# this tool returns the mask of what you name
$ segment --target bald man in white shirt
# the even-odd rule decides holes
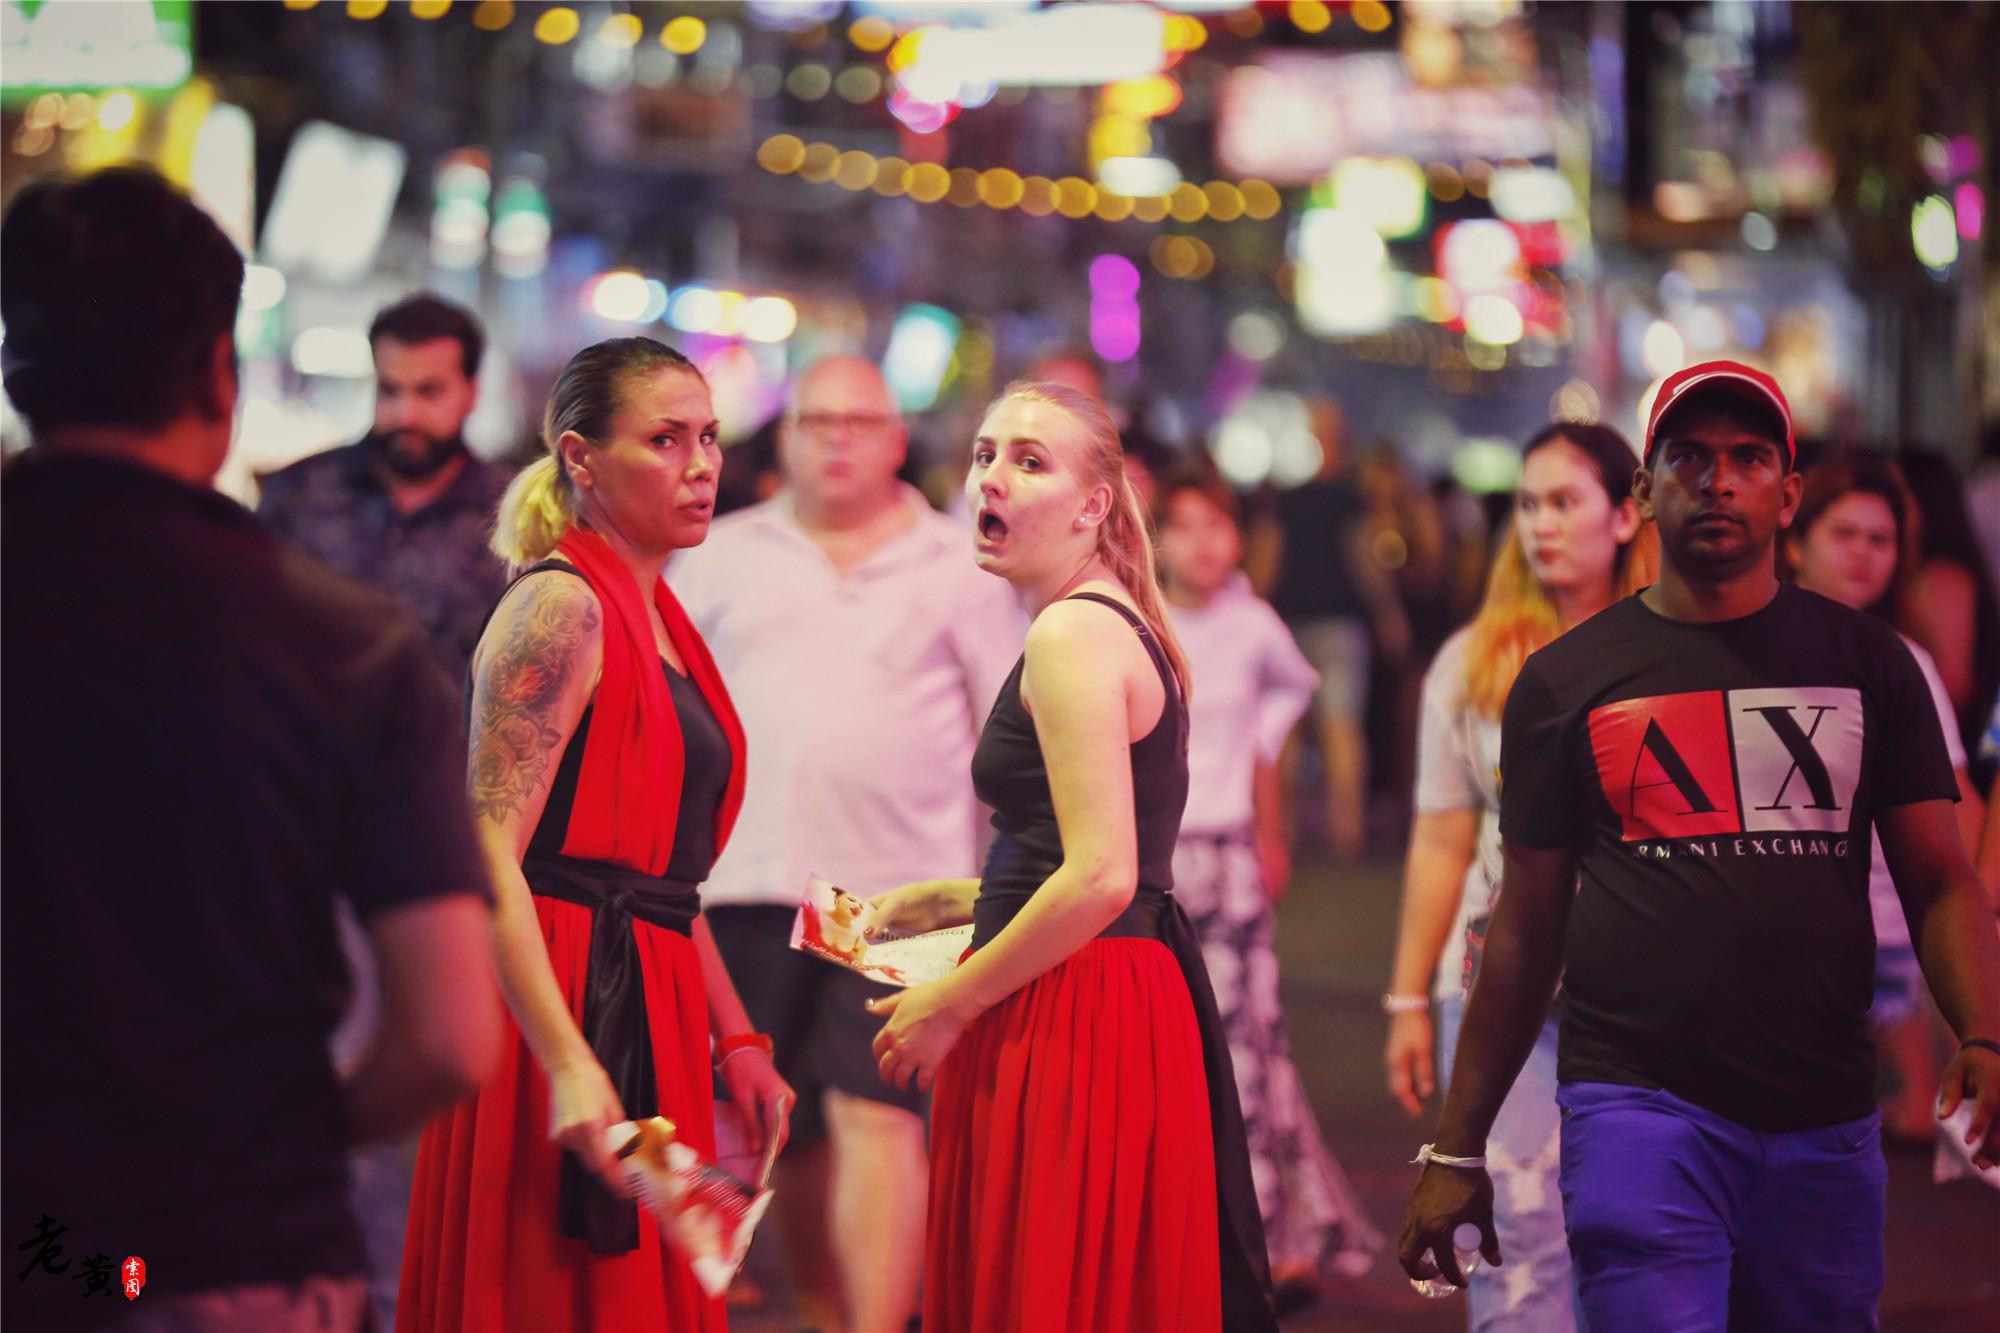
[[[746,729],[750,758],[743,811],[730,844],[702,889],[707,917],[755,1024],[775,1039],[779,1064],[801,1098],[774,1205],[802,1324],[828,1329],[902,1329],[914,1307],[922,1250],[927,1169],[923,1098],[882,1083],[870,1046],[880,1022],[861,1008],[884,987],[787,947],[791,922],[812,872],[863,898],[912,880],[976,875],[981,815],[970,785],[970,758],[980,725],[1021,647],[1026,621],[1005,585],[974,566],[970,530],[936,513],[898,475],[909,437],[881,371],[864,359],[841,356],[814,364],[798,380],[778,437],[786,486],[770,500],[716,522],[706,543],[677,557],[667,577],[711,647]]]

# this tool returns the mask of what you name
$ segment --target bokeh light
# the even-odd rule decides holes
[[[1664,378],[1684,368],[1687,363],[1686,345],[1683,336],[1675,326],[1665,320],[1656,319],[1646,328],[1641,345],[1641,360],[1647,373],[1658,378]]]
[[[1391,13],[1382,0],[1355,0],[1349,13],[1358,28],[1366,32],[1377,33],[1384,31],[1390,26],[1392,19]]]
[[[806,62],[794,67],[786,77],[785,86],[788,92],[803,101],[816,101],[826,96],[833,86],[833,75],[826,66],[813,62]]]
[[[848,27],[848,39],[857,49],[871,53],[882,52],[895,40],[894,26],[886,19],[878,15],[869,15],[858,19]]]
[[[668,50],[678,55],[690,55],[700,50],[707,39],[707,25],[702,19],[689,15],[680,15],[668,21],[661,33],[660,42]]]
[[[949,174],[945,168],[934,163],[918,163],[912,169],[908,189],[910,197],[922,203],[935,202],[942,199],[950,188]]]
[[[979,184],[980,196],[983,202],[997,209],[1009,209],[1019,204],[1023,191],[1022,179],[1016,172],[1003,168],[994,168],[981,173]]]
[[[1504,347],[1519,342],[1526,328],[1520,310],[1503,295],[1485,294],[1472,298],[1464,308],[1464,325],[1468,337],[1489,347]]]
[[[850,150],[838,156],[833,177],[835,183],[846,189],[856,191],[868,188],[875,180],[878,168],[874,156],[859,150]]]
[[[742,335],[752,341],[764,343],[777,343],[788,339],[796,329],[798,321],[796,308],[790,300],[777,296],[761,296],[749,300],[744,306],[741,317]]]
[[[674,327],[684,332],[701,333],[709,331],[716,324],[721,312],[721,301],[714,289],[696,284],[682,287],[673,293],[668,305],[667,320]]]
[[[606,17],[599,27],[596,36],[598,41],[614,49],[629,49],[636,46],[643,35],[643,22],[634,14],[614,14]]]
[[[790,134],[779,134],[766,139],[759,147],[757,157],[760,167],[777,174],[787,174],[798,171],[804,162],[806,147],[802,140]]]
[[[843,100],[857,105],[871,101],[880,95],[883,87],[882,75],[875,69],[866,65],[852,65],[843,70],[834,80],[834,90]]]
[[[627,269],[601,275],[588,287],[588,304],[593,313],[606,320],[635,323],[640,321],[651,301],[651,294],[644,276]]]
[[[1291,23],[1302,32],[1311,34],[1325,31],[1332,23],[1332,13],[1328,5],[1321,0],[1290,0],[1287,6],[1287,16]]]
[[[106,131],[122,130],[132,122],[137,111],[137,102],[130,93],[122,90],[109,94],[99,105],[96,112],[96,120],[99,128]]]
[[[550,45],[563,45],[574,39],[580,30],[580,19],[576,10],[565,6],[558,6],[542,12],[534,23],[533,34],[537,40]]]
[[[1932,270],[1943,270],[1955,263],[1959,255],[1958,228],[1952,204],[1941,195],[1931,195],[1919,202],[1912,211],[1911,230],[1913,247],[1918,260]]]

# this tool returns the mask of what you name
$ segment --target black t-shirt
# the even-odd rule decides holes
[[[361,1272],[363,1252],[348,1206],[344,1106],[327,1044],[350,999],[333,904],[345,896],[361,918],[434,895],[485,891],[464,798],[462,725],[422,629],[387,597],[341,578],[274,537],[234,501],[125,462],[30,453],[0,481],[0,616],[4,616],[0,870],[4,883],[4,1230],[10,1247],[36,1235],[43,1215],[64,1228],[61,1256],[9,1289],[9,1305],[42,1306],[64,1324],[123,1300],[80,1300],[86,1260],[103,1254],[115,1268],[129,1254],[146,1260],[148,1287],[175,1289]]]
[[[1315,480],[1278,494],[1275,515],[1283,536],[1282,552],[1271,604],[1288,620],[1323,618],[1362,618],[1366,611],[1351,563],[1353,528],[1366,516],[1366,504],[1359,492],[1345,479]]]
[[[1882,807],[1957,796],[1933,702],[1910,652],[1884,623],[1787,584],[1764,609],[1732,622],[1698,624],[1668,620],[1628,597],[1527,659],[1503,715],[1501,834],[1520,846],[1576,849],[1581,879],[1567,926],[1559,1078],[1662,1088],[1756,1130],[1814,1128],[1866,1116],[1873,1107],[1873,1052],[1865,1030],[1875,949],[1868,897],[1871,822]]]

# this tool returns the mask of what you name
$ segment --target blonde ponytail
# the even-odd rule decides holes
[[[1188,661],[1167,617],[1158,574],[1154,539],[1140,499],[1121,467],[1112,512],[1099,530],[1099,553],[1134,600],[1141,616],[1163,649],[1176,678],[1184,702],[1191,700],[1191,676]]]
[[[500,502],[489,547],[508,564],[510,574],[543,559],[553,551],[574,518],[575,498],[553,454],[546,454],[522,470],[508,486]]]
[[[1123,446],[1115,425],[1099,401],[1065,385],[1048,382],[1018,381],[1008,385],[997,402],[1015,398],[1042,402],[1066,412],[1083,427],[1086,437],[1083,465],[1090,482],[1108,485],[1114,494],[1111,510],[1098,529],[1097,553],[1132,598],[1144,622],[1165,653],[1185,703],[1191,696],[1191,678],[1187,658],[1168,620],[1158,578],[1154,541],[1144,508],[1125,471]]]

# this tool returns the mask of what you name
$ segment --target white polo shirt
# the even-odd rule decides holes
[[[1442,1000],[1463,996],[1468,932],[1471,921],[1490,917],[1500,886],[1503,859],[1499,820],[1500,718],[1484,714],[1465,697],[1470,658],[1471,628],[1459,629],[1441,646],[1423,680],[1414,807],[1419,814],[1475,809],[1479,812],[1476,852],[1465,873],[1457,911],[1445,940],[1433,980],[1433,997]]]
[[[1870,906],[1878,947],[1909,947],[1913,943],[1910,929],[1877,833],[1871,832]],[[1958,729],[1955,711],[1930,653],[1906,635],[1899,635],[1910,651],[1928,685],[1942,731],[1950,763],[1955,770],[1966,769],[1967,759]]]
[[[676,555],[666,577],[713,653],[747,733],[747,777],[742,810],[728,846],[702,889],[705,905],[797,904],[815,872],[864,897],[913,880],[977,875],[978,809],[969,777],[972,751],[993,701],[1022,649],[1027,622],[1007,583],[975,566],[971,529],[933,511],[913,487],[901,488],[916,522],[843,576],[796,521],[790,492],[715,522],[705,543]]]

